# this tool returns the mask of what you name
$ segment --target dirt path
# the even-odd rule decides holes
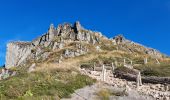
[[[120,88],[116,87],[103,83],[97,83],[91,86],[88,86],[78,90],[73,94],[72,93],[71,98],[65,98],[61,100],[102,100],[103,98],[101,94],[101,96],[96,94],[100,93],[98,92],[104,89],[108,89],[113,91],[111,92],[124,93],[122,92],[126,89],[124,88]],[[126,96],[121,95],[123,96],[120,96],[110,95],[109,98],[109,100],[154,100],[151,97],[147,96],[140,95],[137,91],[132,90],[130,91],[127,92],[128,95]]]

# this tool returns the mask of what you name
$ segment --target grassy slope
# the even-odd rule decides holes
[[[90,85],[94,83],[96,81],[85,75],[81,75],[78,71],[70,69],[65,70],[57,69],[53,70],[43,71],[38,71],[31,73],[21,73],[18,75],[7,80],[1,81],[0,84],[0,88],[1,100],[7,99],[23,99],[25,100],[27,98],[38,100],[50,98],[58,98],[69,97],[70,94],[74,93],[75,90],[83,87],[87,85]]]
[[[96,52],[94,46],[85,44],[86,45],[87,45],[91,52],[88,53],[88,54],[73,58],[65,59],[63,63],[58,64],[52,63],[56,58],[60,56],[61,52],[65,49],[69,47],[69,48],[73,48],[69,45],[61,50],[52,53],[50,57],[47,60],[41,61],[36,62],[37,66],[35,72],[31,73],[26,73],[24,68],[19,70],[20,74],[7,80],[1,81],[0,82],[0,95],[1,99],[25,99],[33,99],[38,100],[43,98],[44,99],[53,99],[67,97],[74,92],[74,90],[81,88],[87,85],[90,85],[96,81],[92,79],[87,76],[81,75],[78,70],[78,66],[82,65],[83,64],[88,65],[85,67],[93,67],[94,62],[97,63],[109,63],[117,61],[118,63],[118,67],[121,67],[123,64],[123,59],[131,59],[135,63],[134,67],[142,71],[143,71],[143,75],[148,75],[153,76],[151,75],[160,76],[170,76],[170,64],[169,59],[167,60],[163,60],[160,66],[155,64],[155,60],[151,58],[148,59],[148,65],[144,65],[143,62],[143,54],[135,53],[131,54],[125,51],[120,51],[122,50],[117,51],[115,46],[110,46],[111,42],[107,41],[104,41],[108,43],[103,43],[99,44],[101,45],[102,52]],[[30,61],[31,64],[35,61]]]

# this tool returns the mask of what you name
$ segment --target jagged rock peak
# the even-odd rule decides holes
[[[76,21],[74,25],[74,26],[76,29],[76,31],[80,31],[82,28],[82,27],[79,21]]]
[[[116,44],[125,43],[126,40],[125,37],[121,34],[118,35],[113,38],[113,40]]]
[[[54,24],[50,24],[50,29],[55,29]]]
[[[93,44],[99,43],[99,38],[101,35],[101,33],[95,32],[82,28],[82,27],[79,21],[78,21],[73,24],[72,26],[70,23],[60,24],[56,29],[55,26],[52,24],[51,24],[47,32],[38,38],[34,40],[31,42],[17,42],[9,43],[7,46],[6,63],[6,67],[9,68],[14,66],[18,66],[20,65],[28,59],[32,58],[36,58],[38,54],[40,54],[43,50],[39,48],[47,48],[55,50],[56,49],[60,49],[64,47],[67,43],[75,41],[82,41]],[[36,51],[33,55],[32,51],[34,50]],[[40,49],[37,49],[38,48]]]

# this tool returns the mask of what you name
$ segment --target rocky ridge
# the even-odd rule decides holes
[[[72,25],[67,23],[63,25],[59,25],[58,28],[55,28],[53,24],[51,24],[49,29],[47,33],[36,39],[31,42],[16,42],[8,43],[7,47],[6,62],[5,66],[8,68],[18,66],[22,64],[20,63],[24,63],[24,61],[30,57],[33,58],[37,58],[37,56],[43,52],[42,48],[47,48],[55,50],[56,49],[61,49],[68,43],[72,41],[78,41],[85,42],[93,44],[99,42],[99,37],[103,36],[101,34],[97,32],[93,32],[85,29],[81,26],[79,22],[76,22],[72,27]]]
[[[112,42],[112,46],[117,45],[118,45],[117,48],[119,50],[123,50],[127,51],[131,53],[137,52],[141,52],[145,54],[147,54],[156,58],[162,58],[163,55],[161,53],[154,49],[148,48],[136,43],[126,39],[122,36],[120,35],[115,37],[111,40],[110,40],[105,37],[99,32],[95,32],[85,29],[81,26],[80,22],[77,21],[74,25],[68,24],[70,23],[66,23],[63,25],[59,25],[56,29],[53,24],[51,24],[47,32],[43,35],[36,39],[31,42],[19,42],[21,41],[16,42],[12,42],[7,44],[6,63],[5,65],[7,69],[18,66],[26,62],[26,60],[34,58],[35,59],[39,59],[37,55],[41,55],[48,56],[49,53],[45,52],[42,51],[45,49],[52,49],[53,51],[57,49],[61,49],[65,47],[66,45],[67,44],[74,41],[84,42],[89,43],[93,45],[97,44],[99,45],[95,47],[99,50],[101,46],[100,45],[99,43],[102,42],[102,39],[105,39]],[[70,53],[72,52],[68,53],[73,56],[74,56],[74,52]],[[87,48],[85,48],[86,50],[83,51],[88,51]],[[82,52],[83,50],[81,50],[77,52]]]

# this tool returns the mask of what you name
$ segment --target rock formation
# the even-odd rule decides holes
[[[27,42],[11,42],[13,43],[8,43],[7,47],[6,62],[6,68],[15,67],[21,64],[31,53],[32,46],[31,43]]]
[[[8,68],[15,67],[20,65],[26,61],[26,59],[30,58],[30,56],[32,56],[31,58],[37,58],[37,56],[43,52],[42,49],[43,48],[50,48],[54,50],[57,49],[62,49],[66,43],[67,43],[70,41],[85,41],[85,42],[94,44],[98,42],[99,42],[98,36],[102,35],[99,33],[90,31],[83,28],[82,27],[80,23],[81,22],[76,22],[72,27],[72,25],[67,23],[63,25],[59,25],[58,28],[55,28],[53,24],[51,24],[47,33],[36,39],[31,42],[14,42],[8,43],[7,47],[6,62],[5,66]],[[82,50],[75,52],[71,52],[79,55],[78,53],[80,52],[82,53],[85,49],[84,47],[84,50]]]
[[[42,56],[46,58],[47,58],[50,53],[46,51],[53,50],[53,51],[64,48],[66,45],[67,44],[74,41],[85,42],[93,45],[98,44],[96,47],[97,52],[102,50],[100,43],[102,43],[101,39],[102,40],[105,40],[110,41],[110,40],[103,36],[100,32],[96,32],[85,29],[81,26],[80,22],[76,21],[74,25],[67,23],[60,25],[59,24],[57,28],[55,28],[53,24],[51,24],[47,32],[38,38],[30,42],[23,42],[17,41],[19,42],[14,42],[8,43],[7,47],[6,60],[6,65],[5,63],[6,68],[9,68],[21,65],[29,59],[37,59],[37,60],[42,58]],[[145,47],[139,44],[138,44],[126,39],[123,35],[119,35],[112,39],[113,45],[116,45],[117,50],[118,49],[127,51],[132,53],[135,52],[140,52],[151,56],[156,59],[158,58],[162,58],[162,54],[159,52],[153,49]],[[69,54],[66,54],[67,52],[66,53],[65,51],[65,56],[72,57],[83,54],[88,51],[87,48],[83,47],[84,48],[81,48],[76,51],[69,50]],[[104,45],[108,45],[110,44],[106,44]]]
[[[113,44],[114,45],[118,45],[120,49],[123,49],[132,53],[136,52],[134,51],[142,52],[140,53],[146,54],[152,57],[153,58],[162,58],[163,56],[163,54],[162,54],[158,51],[154,49],[150,48],[147,47],[137,43],[131,41],[127,39],[122,35],[117,35],[119,36],[116,36],[111,40]]]

